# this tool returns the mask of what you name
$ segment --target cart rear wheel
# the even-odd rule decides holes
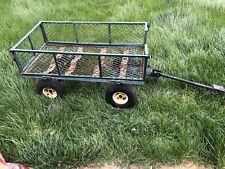
[[[121,108],[130,108],[134,107],[137,103],[137,97],[132,88],[130,85],[123,84],[111,83],[107,88],[105,94],[105,98],[106,102],[110,104],[114,107]]]
[[[60,81],[53,79],[42,79],[38,80],[36,87],[36,91],[37,93],[45,96],[52,99],[60,97],[62,97],[64,93],[64,90],[62,85]]]

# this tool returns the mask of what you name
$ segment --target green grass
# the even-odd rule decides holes
[[[62,166],[69,165],[78,165],[109,161],[144,163],[152,164],[161,163],[178,163],[184,159],[190,159],[225,168],[225,97],[179,83],[163,79],[156,80],[152,79],[143,87],[135,87],[139,100],[139,105],[133,109],[125,110],[115,109],[105,103],[104,94],[105,84],[96,84],[81,82],[63,82],[68,92],[65,98],[58,100],[49,100],[34,93],[35,80],[23,78],[19,73],[7,50],[13,45],[40,20],[75,20],[98,21],[146,21],[151,22],[151,30],[149,34],[148,42],[153,58],[151,65],[169,73],[208,84],[216,83],[225,85],[225,13],[224,0],[201,0],[196,2],[192,0],[179,1],[159,0],[117,0],[113,1],[93,0],[82,1],[64,0],[40,1],[30,0],[0,0],[0,7],[1,20],[0,25],[0,108],[0,150],[8,161],[26,163],[37,168],[57,168],[58,164]]]

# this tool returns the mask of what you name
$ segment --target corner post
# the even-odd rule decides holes
[[[56,66],[58,73],[59,77],[61,75],[59,66],[56,58],[56,54],[53,54],[53,56]]]
[[[22,71],[22,66],[18,59],[17,54],[16,56],[16,52],[12,51],[10,51],[13,57],[13,59],[18,67],[21,74],[23,70]]]
[[[41,21],[40,27],[41,29],[44,42],[47,43],[48,41],[47,35],[43,24]]]
[[[108,27],[108,32],[109,44],[113,43],[112,42],[112,37],[111,24],[109,22]]]

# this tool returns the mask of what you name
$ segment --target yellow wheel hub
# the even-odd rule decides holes
[[[44,95],[49,98],[56,98],[57,97],[57,93],[55,89],[47,87],[45,87],[45,89],[44,87],[42,91],[43,95]]]
[[[128,102],[128,98],[127,94],[126,94],[122,92],[118,92],[114,93],[112,97],[113,101],[117,103],[117,104],[121,104],[122,105],[127,103]]]

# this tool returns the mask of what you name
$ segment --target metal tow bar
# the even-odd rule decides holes
[[[225,88],[223,86],[214,84],[211,86],[210,86],[203,84],[199,83],[184,79],[171,75],[170,75],[163,73],[159,70],[154,69],[150,69],[152,70],[149,70],[149,75],[152,77],[163,77],[174,80],[189,84],[194,86],[204,88],[211,91],[215,92],[222,93],[224,94],[225,92]]]

